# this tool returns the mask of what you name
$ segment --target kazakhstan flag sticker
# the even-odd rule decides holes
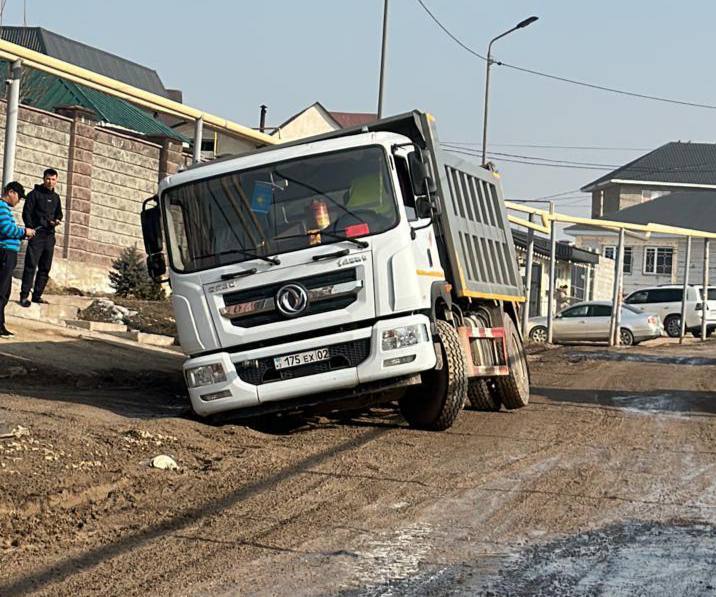
[[[251,201],[251,210],[255,213],[268,214],[271,208],[273,200],[273,191],[271,183],[261,182],[256,182],[254,188]]]

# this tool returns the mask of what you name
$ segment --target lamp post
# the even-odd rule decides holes
[[[526,27],[538,20],[538,16],[532,16],[517,24],[517,25],[492,39],[489,43],[488,47],[486,63],[486,76],[485,91],[484,110],[483,129],[482,152],[482,164],[486,164],[486,152],[487,130],[489,86],[490,76],[490,67],[494,62],[491,55],[491,49],[494,42],[503,37],[515,31]]]

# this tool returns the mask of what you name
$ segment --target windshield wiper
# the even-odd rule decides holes
[[[273,257],[263,256],[241,249],[230,249],[219,253],[207,254],[195,257],[194,259],[206,259],[212,257],[217,257],[234,254],[240,254],[250,258],[259,259],[274,265],[278,265],[281,263],[279,258]]]
[[[277,237],[272,240],[284,240],[294,238],[299,238],[323,234],[342,241],[348,241],[362,248],[366,248],[369,247],[369,243],[365,241],[336,233],[323,230],[319,230],[315,232],[308,232],[300,234],[295,234]]]

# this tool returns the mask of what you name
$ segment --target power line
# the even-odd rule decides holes
[[[543,158],[538,156],[521,155],[491,152],[487,154],[498,161],[557,167],[594,170],[621,169],[625,165],[604,164],[585,162],[577,162],[568,160]],[[669,173],[715,173],[716,169],[703,167],[713,165],[713,161],[708,161],[685,165],[681,165],[665,168],[658,168],[642,166],[629,166],[630,171],[648,174],[656,174],[661,175]],[[455,153],[478,158],[481,154],[478,150],[473,150],[465,148],[454,148],[441,143],[444,150]]]
[[[555,163],[507,158],[498,156],[498,160],[502,162],[506,162],[547,167],[553,167],[586,170],[599,170],[601,171],[613,169],[611,166],[603,167],[580,165],[569,163]],[[474,157],[478,155],[478,153],[447,147],[446,146],[445,150],[454,153]]]
[[[596,166],[613,169],[621,167],[621,165],[599,163],[587,162],[582,162],[560,159],[545,158],[538,156],[523,155],[490,151],[489,154],[498,157],[507,157],[532,160],[548,162],[564,163],[566,164],[586,166]],[[453,147],[446,143],[441,143],[442,146],[447,149],[456,149],[473,152],[477,156],[477,150],[473,150],[460,147]]]
[[[506,63],[499,61],[493,63],[522,72],[570,84],[622,95],[666,103],[709,109],[716,109],[716,105],[706,104],[668,98],[613,88],[597,84],[572,79]],[[422,0],[417,0],[418,4],[424,9],[435,23],[454,41],[464,49],[481,60],[486,61],[486,57],[478,53],[465,44],[445,27],[427,7]]]
[[[455,42],[460,46],[471,54],[484,61],[488,60],[486,57],[480,54],[465,44],[447,29],[427,7],[422,0],[417,0],[418,2],[430,17],[438,26],[445,33]]]
[[[487,147],[510,147],[523,148],[546,149],[590,150],[619,151],[650,151],[654,148],[620,147],[594,146],[578,146],[556,145],[530,144],[504,143],[490,143]],[[445,141],[444,143],[453,145],[469,147],[481,147],[481,144],[469,142]]]

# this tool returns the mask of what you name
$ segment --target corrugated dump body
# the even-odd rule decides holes
[[[439,196],[441,200],[440,225],[444,235],[456,294],[465,297],[519,301],[524,300],[524,288],[519,270],[498,175],[476,164],[442,151],[440,147],[434,122],[431,116],[422,114],[423,128],[427,132],[426,141],[433,160]]]

